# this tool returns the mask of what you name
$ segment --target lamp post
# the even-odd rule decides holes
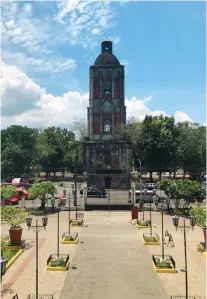
[[[139,158],[138,160],[140,168],[140,200],[141,202],[142,194],[142,174],[141,176],[142,168],[141,161]]]
[[[5,274],[6,270],[6,266],[8,259],[5,257],[1,256],[0,258],[1,270],[1,282],[2,280],[2,276]]]
[[[83,208],[85,211],[85,205],[87,202],[87,171],[84,171],[83,174]],[[85,191],[86,189],[86,193]]]
[[[164,260],[164,220],[163,213],[164,215],[163,211],[164,212],[163,202],[162,200],[161,212],[162,218],[161,216],[162,222],[162,257]],[[154,202],[156,206],[157,209],[158,203],[158,198],[156,198],[158,197],[154,198]]]
[[[75,191],[74,198],[74,202],[76,206],[76,222],[77,220],[77,163],[78,155],[77,150],[76,148],[75,159],[75,167],[74,171],[75,169],[74,177]]]
[[[42,225],[38,225],[38,221],[36,218],[36,225],[32,226],[32,217],[33,216],[29,215],[24,219],[26,219],[26,223],[28,227],[28,231],[31,227],[35,233],[36,231],[36,297],[34,298],[38,299],[38,234],[42,227],[43,228],[45,229],[48,223],[48,218],[47,216],[43,216],[42,219]]]
[[[69,225],[68,232],[70,237],[70,192],[69,194],[69,215],[68,213],[69,221]]]
[[[186,232],[188,232],[191,227],[193,231],[196,221],[195,217],[191,216],[190,217],[190,226],[186,226],[185,222],[185,218],[183,221],[183,225],[181,226],[179,226],[179,217],[175,215],[175,216],[172,217],[173,223],[173,224],[176,228],[176,232],[178,228],[179,229],[184,232],[184,247],[185,265],[185,295],[186,299],[188,299],[188,276],[187,259],[187,254],[186,237]]]

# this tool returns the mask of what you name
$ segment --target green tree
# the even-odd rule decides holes
[[[25,126],[19,126],[13,125],[1,131],[1,154],[2,152],[1,160],[2,174],[15,174],[28,173],[35,162],[35,158],[34,147],[35,142],[38,132],[36,129],[29,128]]]
[[[175,208],[177,209],[180,207],[182,199],[184,202],[183,207],[187,207],[190,203],[196,202],[194,201],[202,202],[206,195],[206,191],[205,190],[200,183],[196,181],[186,180],[179,180],[165,179],[160,182],[160,187],[165,193],[169,198],[173,199],[173,200],[175,204]]]
[[[16,188],[13,186],[3,186],[3,188],[2,186],[0,190],[1,194],[1,197],[6,198],[10,198],[16,195]]]
[[[152,182],[152,172],[159,172],[160,178],[163,171],[167,171],[176,168],[175,162],[175,158],[179,141],[179,133],[176,125],[174,117],[153,116],[147,115],[142,123],[138,122],[134,119],[126,126],[126,132],[132,143],[133,149],[133,153],[134,163],[137,168],[139,168],[139,163],[138,159],[140,159],[142,163],[143,169],[150,172],[150,179]]]
[[[196,224],[202,228],[205,228],[206,226],[206,208],[198,207],[194,207],[196,208],[192,208],[190,212],[190,215],[195,217],[196,219]]]
[[[44,209],[45,207],[45,206],[47,199],[48,195],[52,195],[57,194],[57,191],[54,184],[53,183],[49,181],[44,181],[46,182],[37,183],[32,186],[28,191],[30,195],[29,194],[29,198],[35,200],[33,199],[39,198],[41,201],[41,207],[39,208]]]
[[[192,179],[198,179],[203,171],[205,171],[206,165],[206,128],[195,123],[190,123],[187,122],[178,124],[179,136],[179,144],[178,151],[180,155],[180,165],[184,171],[184,177],[187,172],[189,173]]]
[[[66,130],[68,129],[63,129],[54,127],[50,127],[43,130],[38,136],[36,143],[36,148],[38,155],[39,159],[39,163],[44,171],[45,171],[47,175],[51,172],[55,173],[64,169],[66,165],[68,160],[67,161],[68,152],[70,149],[71,143],[75,141],[75,136],[73,132]]]

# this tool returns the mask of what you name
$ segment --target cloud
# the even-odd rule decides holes
[[[11,117],[9,116],[18,115],[29,110],[36,109],[41,99],[42,94],[45,90],[36,84],[15,66],[8,66],[1,62],[1,77],[0,81],[1,85],[1,112],[2,116]]]
[[[76,67],[76,62],[74,59],[68,58],[56,57],[56,59],[53,59],[49,56],[43,56],[43,58],[37,58],[33,56],[27,56],[26,54],[22,53],[6,51],[2,50],[2,58],[4,62],[9,64],[11,65],[15,65],[19,68],[25,70],[23,71],[31,70],[29,71],[48,73],[61,73],[70,70],[74,70]]]
[[[32,5],[28,3],[23,5],[22,3],[4,2],[2,5],[1,13],[2,21],[1,19],[2,35],[2,45],[7,46],[12,44],[14,46],[18,46],[32,53],[48,53],[49,51],[46,45],[47,42],[51,37],[48,31],[47,22],[40,19],[33,18],[31,17],[32,11]]]
[[[24,5],[24,12],[29,15],[31,16],[32,12],[32,7],[30,3],[28,3]]]
[[[84,49],[89,48],[94,48],[98,43],[100,38],[104,33],[115,25],[114,19],[115,15],[110,3],[110,1],[84,1],[72,0],[64,1],[66,0],[57,2],[58,11],[55,18],[59,23],[63,25],[67,25],[66,28],[67,35],[66,40],[72,45],[81,45]]]
[[[87,108],[89,101],[89,94],[87,93],[82,94],[76,91],[75,92],[69,91],[60,96],[55,96],[46,92],[46,90],[35,83],[26,75],[16,67],[8,66],[2,63],[1,67],[2,71],[1,85],[2,91],[2,126],[5,127],[13,124],[22,125],[26,125],[32,127],[36,127],[59,126],[68,128],[72,128],[75,119],[86,119],[87,112]],[[146,114],[151,115],[158,115],[162,114],[168,116],[166,112],[157,110],[152,112],[146,104],[150,102],[156,94],[154,93],[143,99],[139,99],[133,96],[131,99],[126,99],[125,104],[127,108],[127,118],[134,117],[142,121]],[[176,121],[192,121],[186,113],[179,111],[175,111],[175,117]]]

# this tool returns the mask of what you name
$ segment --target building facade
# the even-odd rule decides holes
[[[83,144],[83,161],[84,169],[88,174],[88,185],[95,185],[101,188],[125,188],[129,187],[130,179],[132,155],[131,144],[124,136],[121,125],[126,123],[125,91],[124,88],[124,67],[119,61],[113,53],[113,46],[111,41],[103,41],[101,45],[101,53],[90,68],[90,81],[89,106],[87,110],[88,136],[87,140]]]

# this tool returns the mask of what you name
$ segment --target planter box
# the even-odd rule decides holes
[[[70,262],[69,259],[69,255],[67,254],[60,254],[59,257],[58,261],[57,259],[57,254],[51,254],[47,260],[47,270],[52,271],[67,271],[69,267]]]
[[[15,250],[24,249],[25,247],[26,242],[23,240],[22,239],[21,243],[15,243],[5,242],[2,247],[1,249],[4,250]]]
[[[162,256],[160,255],[152,255],[152,259],[153,265],[154,268],[157,273],[177,273],[176,269],[176,265],[174,260],[171,255],[169,256],[164,256],[164,258],[165,262],[161,260],[162,258]]]
[[[150,228],[151,227],[150,222],[149,220],[141,221],[142,220],[137,220],[137,228]]]
[[[199,247],[202,252],[205,252],[206,250],[205,242],[200,242]]]
[[[68,235],[70,234],[68,233],[64,233],[62,236],[61,244],[77,244],[79,239],[78,237],[78,233]]]
[[[4,249],[0,250],[5,252],[1,252],[1,255],[7,257],[8,259],[8,261],[6,265],[6,269],[7,271],[10,267],[17,259],[23,252],[25,250],[21,249],[13,249],[9,248],[11,249]],[[9,254],[10,253],[12,254]]]
[[[71,227],[82,227],[83,225],[83,219],[79,220],[75,221],[77,220],[71,220],[70,225],[71,223]]]
[[[152,236],[149,234],[145,234],[144,232],[143,237],[143,244],[146,245],[160,245],[160,239],[158,234],[157,233],[153,233]]]

